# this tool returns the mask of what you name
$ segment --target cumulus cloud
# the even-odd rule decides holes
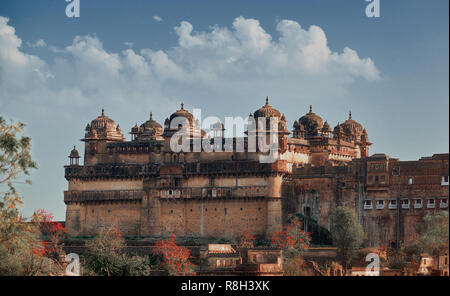
[[[45,41],[46,40],[40,39],[35,42],[36,43],[31,43],[27,42],[27,45],[30,47],[37,48],[41,48],[46,46],[47,45]]]
[[[214,100],[228,108],[249,98],[255,99],[270,93],[277,94],[279,102],[296,99],[299,95],[313,100],[318,97],[337,96],[344,94],[346,87],[357,79],[371,81],[379,79],[380,74],[371,58],[361,58],[357,52],[347,46],[340,52],[329,49],[325,32],[319,26],[311,26],[305,30],[298,22],[290,20],[277,21],[277,34],[272,36],[263,28],[258,20],[241,17],[236,18],[229,27],[213,26],[206,31],[196,31],[191,23],[183,21],[173,28],[178,40],[176,45],[168,49],[150,49],[132,50],[132,42],[122,42],[129,48],[120,52],[113,52],[105,49],[99,37],[94,35],[74,36],[72,43],[60,48],[47,44],[42,38],[32,45],[46,48],[55,56],[45,61],[38,56],[25,53],[21,46],[22,42],[6,18],[0,16],[0,93],[2,97],[0,104],[5,104],[4,98],[9,98],[16,105],[27,102],[40,102],[41,109],[62,108],[68,105],[82,110],[90,106],[97,108],[106,104],[118,110],[141,111],[143,104],[162,120],[173,111],[182,99],[192,106],[211,108],[207,102]]]
[[[164,20],[162,18],[156,15],[155,16],[154,14],[153,19],[158,22],[162,22]]]

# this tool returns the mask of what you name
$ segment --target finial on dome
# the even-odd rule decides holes
[[[101,116],[104,116],[104,109],[102,107],[102,111]]]
[[[269,99],[267,95],[266,98],[266,106],[269,105]]]
[[[184,103],[181,103],[181,110],[184,110]]]
[[[310,109],[309,112],[312,113],[312,105],[310,105]]]
[[[150,120],[152,120],[152,112],[150,112]]]
[[[352,113],[353,112],[349,111],[349,119],[352,119]]]

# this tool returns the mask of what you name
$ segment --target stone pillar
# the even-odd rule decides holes
[[[82,235],[82,213],[83,213],[81,205],[76,203],[68,203],[66,209],[66,213],[65,226],[71,236],[77,236]]]
[[[157,192],[153,192],[152,189],[145,189],[146,193],[142,199],[141,208],[141,236],[157,236],[161,235],[160,206],[160,202],[157,196]]]
[[[266,238],[269,239],[271,238],[274,232],[282,230],[282,203],[281,194],[282,176],[277,175],[268,177],[267,208],[267,219]]]

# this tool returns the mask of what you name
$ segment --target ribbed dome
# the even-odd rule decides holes
[[[272,107],[269,103],[268,97],[266,97],[266,104],[256,111],[254,113],[254,118],[257,119],[255,118],[266,117],[264,118],[270,117],[274,117],[281,118],[281,113],[276,109]]]
[[[183,117],[189,120],[189,122],[192,126],[194,118],[192,114],[186,110],[184,109],[184,105],[185,104],[181,103],[181,109],[178,110],[171,115],[169,119],[170,121],[171,122],[174,118],[179,117]]]
[[[110,119],[109,117],[104,114],[104,109],[102,109],[102,112],[100,116],[91,121],[90,128],[93,129],[99,129],[104,128],[108,129],[111,128],[115,128],[115,124],[114,120]]]
[[[159,123],[152,119],[152,112],[150,112],[150,119],[144,123],[140,126],[141,131],[152,130],[158,129],[162,129],[162,127]]]
[[[361,124],[356,121],[352,119],[352,114],[353,113],[349,112],[349,119],[342,123],[341,126],[343,130],[346,134],[357,135],[361,135],[363,131],[363,128]]]
[[[103,108],[101,115],[91,121],[91,123],[86,126],[85,132],[85,140],[104,140],[123,141],[124,139],[123,134],[121,130],[119,125],[116,126],[114,120],[110,119],[109,117],[105,115]]]
[[[299,124],[303,125],[308,135],[311,136],[317,135],[317,132],[322,129],[323,125],[323,121],[321,117],[316,114],[312,112],[312,107],[310,104],[310,111],[299,119]]]

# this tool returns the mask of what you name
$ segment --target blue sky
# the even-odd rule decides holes
[[[449,63],[448,0],[381,0],[381,18],[366,18],[365,12],[366,2],[362,0],[246,1],[147,1],[81,0],[81,18],[71,20],[65,16],[65,0],[40,1],[2,0],[0,4],[0,65],[0,115],[8,119],[21,120],[27,124],[26,133],[33,138],[33,154],[41,168],[32,174],[33,185],[18,185],[25,197],[24,215],[30,215],[35,208],[46,208],[59,219],[64,219],[63,191],[67,188],[63,168],[73,144],[81,151],[84,126],[104,109],[127,133],[134,124],[146,121],[151,110],[160,123],[184,101],[187,108],[202,108],[203,115],[228,116],[244,116],[263,105],[265,96],[269,96],[272,105],[285,114],[289,125],[309,110],[309,105],[332,126],[347,119],[348,112],[367,129],[372,145],[371,153],[383,152],[406,161],[449,151]]]

